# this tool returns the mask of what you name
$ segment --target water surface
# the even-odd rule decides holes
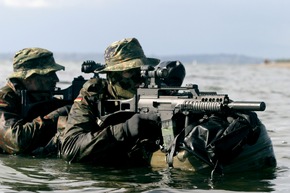
[[[204,192],[210,190],[214,192],[290,192],[290,173],[289,169],[290,165],[290,150],[289,146],[290,140],[290,117],[289,113],[290,103],[290,68],[280,68],[268,67],[264,65],[216,65],[194,64],[186,64],[187,76],[183,84],[191,83],[198,84],[201,91],[215,91],[221,94],[228,94],[230,98],[234,100],[255,101],[266,101],[267,107],[264,112],[258,112],[258,116],[266,126],[273,143],[278,164],[276,169],[257,172],[249,172],[234,174],[228,174],[222,177],[218,177],[214,181],[210,181],[208,173],[196,173],[189,171],[182,171],[177,169],[125,168],[108,168],[85,165],[86,164],[69,164],[59,159],[43,159],[27,158],[9,155],[0,155],[0,192],[161,192]],[[66,71],[58,73],[61,81],[66,82],[71,82],[73,77],[80,75],[80,64],[72,62],[63,62],[62,64],[66,66]],[[5,77],[11,73],[10,64],[6,60],[0,63],[1,69],[0,76],[4,78],[0,82],[2,86],[5,82]],[[68,86],[63,84],[58,84],[62,87]],[[87,73],[85,77],[91,77]]]

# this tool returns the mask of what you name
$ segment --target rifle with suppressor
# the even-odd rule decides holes
[[[135,113],[145,113],[152,111],[159,113],[162,121],[162,130],[163,140],[165,147],[168,147],[180,130],[190,124],[189,118],[195,114],[220,112],[232,110],[251,111],[264,111],[266,107],[266,103],[259,101],[231,101],[227,94],[219,94],[215,92],[200,92],[197,84],[189,84],[183,87],[181,86],[177,86],[163,85],[167,77],[168,79],[168,69],[165,67],[154,67],[145,65],[141,67],[141,76],[143,80],[143,84],[137,89],[137,93],[133,98],[125,100],[111,99],[102,102],[99,106],[99,111],[101,114],[101,121],[100,126],[107,126],[113,118],[108,118],[113,114],[106,112],[105,107],[110,103],[114,103],[118,110],[115,114],[122,113],[126,113],[130,116]],[[79,76],[72,81],[72,85],[65,89],[61,90],[57,90],[52,93],[53,96],[60,96],[61,99],[69,104],[72,104],[74,99],[78,96],[79,92],[86,80],[81,76]],[[91,61],[87,61],[82,64],[82,72],[89,73],[93,73],[96,69],[100,69],[104,67],[104,65]],[[26,99],[26,94],[22,94],[22,102],[25,116],[30,111],[35,104],[30,104]],[[98,77],[98,74],[94,73],[94,77]],[[183,124],[176,124],[181,120]]]
[[[161,84],[168,74],[167,68],[161,68],[149,66],[141,66],[141,76],[145,82],[137,89],[137,93],[134,98],[126,100],[107,100],[100,105],[99,109],[104,121],[102,125],[111,124],[107,122],[105,118],[111,115],[106,113],[104,109],[107,103],[113,103],[118,106],[119,112],[147,113],[151,110],[160,114],[162,125],[163,142],[165,147],[169,147],[174,138],[182,129],[190,124],[189,119],[190,116],[194,116],[195,114],[220,112],[232,110],[251,111],[264,111],[266,107],[265,102],[253,101],[231,101],[227,94],[218,94],[215,92],[200,92],[197,85],[193,84],[186,85],[185,87],[178,87],[166,86]],[[176,125],[179,120],[176,119],[182,119],[183,124]],[[183,116],[176,116],[181,115]],[[183,128],[176,128],[181,127]]]

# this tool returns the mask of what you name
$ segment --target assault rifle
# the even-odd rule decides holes
[[[231,110],[254,111],[264,111],[266,107],[265,102],[247,101],[231,101],[227,94],[218,94],[215,92],[200,92],[197,84],[190,84],[183,87],[173,86],[166,86],[162,83],[168,77],[168,72],[166,68],[162,68],[149,66],[143,66],[141,69],[141,76],[144,80],[142,85],[137,89],[137,93],[134,98],[126,100],[107,100],[100,105],[99,109],[104,120],[104,118],[111,115],[106,114],[105,107],[108,103],[113,103],[118,106],[118,111],[115,113],[122,112],[145,113],[152,111],[159,113],[162,121],[162,128],[163,142],[165,147],[168,147],[174,139],[178,132],[189,124],[189,117],[195,114],[202,113],[209,113],[226,111]],[[182,124],[178,124],[180,118],[183,122]],[[108,122],[103,124],[109,124]]]
[[[180,129],[185,127],[190,124],[190,116],[197,114],[220,112],[231,110],[254,111],[264,111],[266,107],[265,102],[255,101],[231,101],[227,94],[219,94],[215,92],[200,92],[197,84],[189,84],[185,86],[173,86],[164,84],[170,77],[167,67],[162,67],[158,66],[154,67],[145,65],[141,67],[141,77],[143,82],[137,90],[137,94],[133,98],[125,100],[108,99],[99,105],[99,110],[101,115],[100,126],[105,126],[117,120],[116,117],[111,115],[116,114],[118,120],[121,116],[124,119],[128,118],[135,113],[148,113],[149,111],[153,111],[159,113],[162,121],[162,131],[164,146],[168,147]],[[86,81],[81,75],[72,81],[72,85],[65,89],[61,90],[60,89],[53,92],[52,95],[58,96],[69,104],[72,104],[74,99],[77,97],[82,86]],[[94,72],[94,70],[104,68],[104,66],[93,61],[87,61],[82,64],[82,72],[89,73],[94,73],[94,78],[99,76]],[[22,94],[24,114],[28,113],[34,105],[29,103],[26,99],[26,94]],[[115,113],[106,112],[106,105],[113,105],[118,108]]]

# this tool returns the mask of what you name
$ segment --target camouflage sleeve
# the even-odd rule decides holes
[[[21,111],[21,107],[20,98],[16,94],[12,93],[5,93],[1,91],[0,94],[0,147],[4,153],[15,154],[28,154],[34,149],[41,145],[45,145],[56,132],[56,127],[52,121],[43,120],[40,116],[30,121],[25,121],[20,115]]]
[[[125,135],[122,128],[122,123],[120,124],[103,128],[100,127],[97,122],[100,114],[98,108],[99,101],[102,96],[103,89],[105,89],[105,86],[96,80],[96,79],[88,81],[81,90],[79,96],[75,100],[69,115],[66,128],[64,134],[62,141],[61,155],[63,159],[69,162],[99,162],[106,161],[109,155],[115,152],[119,149],[124,150],[122,147],[125,143]]]

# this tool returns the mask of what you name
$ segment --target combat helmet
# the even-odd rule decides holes
[[[25,48],[19,51],[14,55],[13,62],[13,73],[8,77],[11,78],[20,78],[25,79],[29,77],[33,74],[36,74],[43,75],[53,71],[65,70],[65,67],[56,63],[54,59],[53,54],[51,51],[41,48],[34,47],[32,48]]]
[[[148,58],[146,57],[142,48],[139,42],[136,38],[126,38],[119,41],[113,42],[110,46],[109,45],[105,51],[104,56],[105,62],[105,66],[102,70],[98,69],[94,72],[97,73],[104,73],[112,71],[122,71],[140,67],[143,65],[150,65],[154,66],[158,64],[160,60],[155,58]]]

